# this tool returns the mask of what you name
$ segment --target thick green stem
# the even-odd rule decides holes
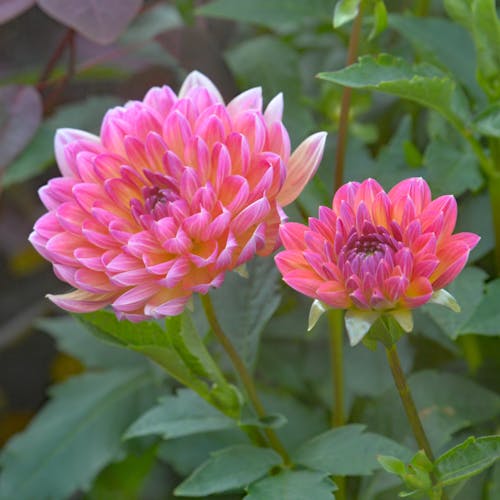
[[[238,375],[250,401],[259,417],[262,418],[267,415],[264,407],[257,393],[253,379],[241,358],[231,342],[222,329],[217,319],[213,305],[209,295],[200,295],[203,307],[208,321],[215,335],[226,353],[230,359]],[[265,428],[264,431],[271,447],[282,456],[285,464],[290,465],[290,460],[288,454],[280,440],[272,428]]]
[[[330,329],[330,354],[333,388],[333,409],[331,417],[331,423],[332,427],[337,427],[341,426],[345,423],[344,406],[343,359],[343,310],[331,309],[328,313],[328,321]]]
[[[493,220],[493,225],[495,241],[495,260],[496,274],[500,277],[500,140],[492,137],[489,142],[491,155],[493,162],[493,172],[488,178],[488,187]]]
[[[415,438],[420,449],[423,449],[430,460],[434,462],[434,456],[420,419],[402,368],[396,348],[395,344],[391,347],[386,349],[387,358],[391,369],[394,380]]]

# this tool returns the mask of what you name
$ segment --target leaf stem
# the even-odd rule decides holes
[[[200,295],[201,301],[208,321],[215,335],[230,359],[236,371],[257,414],[261,419],[267,415],[266,411],[257,393],[253,379],[240,356],[218,322],[210,296],[208,294]],[[287,452],[274,430],[270,428],[265,428],[264,431],[272,448],[281,455],[285,464],[290,465],[290,459]]]
[[[386,347],[387,358],[390,366],[394,381],[398,391],[415,438],[420,449],[423,449],[430,460],[434,462],[434,456],[427,437],[424,430],[414,402],[401,365],[395,343],[390,348]]]

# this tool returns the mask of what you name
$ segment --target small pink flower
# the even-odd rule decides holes
[[[349,310],[346,316],[346,325],[352,343],[358,343],[381,313],[391,313],[406,331],[411,331],[413,324],[410,310],[431,301],[441,303],[456,309],[458,305],[450,295],[442,289],[455,279],[466,263],[470,250],[479,242],[479,237],[471,233],[452,234],[456,223],[457,207],[453,196],[442,196],[432,201],[429,187],[422,178],[410,178],[399,183],[387,193],[374,179],[368,179],[361,183],[351,182],[341,187],[334,196],[332,208],[319,207],[319,218],[309,218],[309,226],[289,222],[281,226],[280,235],[285,249],[276,256],[275,260],[285,282],[296,290],[316,300],[311,313],[311,324],[315,322],[325,307]]]
[[[199,72],[193,72],[185,80],[178,96],[168,87],[150,89],[143,101],[133,101],[109,111],[104,118],[99,137],[78,130],[64,129],[58,131],[55,140],[56,158],[62,175],[40,189],[40,196],[48,212],[36,222],[30,241],[43,257],[52,262],[56,275],[76,289],[71,293],[49,297],[55,304],[70,311],[89,312],[111,305],[118,316],[134,320],[180,314],[194,292],[205,293],[223,283],[225,271],[237,268],[255,255],[269,255],[279,244],[279,225],[283,218],[282,207],[292,202],[315,172],[322,156],[326,133],[318,133],[309,137],[290,155],[289,135],[282,123],[283,100],[281,94],[275,97],[262,113],[261,88],[249,89],[225,105],[219,92],[210,80]]]

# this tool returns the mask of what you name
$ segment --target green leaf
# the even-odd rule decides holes
[[[325,432],[315,437],[301,446],[293,453],[292,457],[294,462],[316,470],[322,471],[334,475],[368,475],[381,466],[376,459],[378,454],[393,455],[404,460],[409,460],[412,455],[411,451],[386,437],[371,433],[363,433],[365,426],[357,424],[351,424]]]
[[[438,449],[450,441],[454,433],[469,426],[485,422],[500,415],[500,396],[493,392],[459,375],[429,370],[425,370],[411,375],[408,380],[409,385],[425,431],[433,449]],[[370,423],[371,428],[377,432],[391,437],[408,446],[414,446],[414,439],[410,433],[399,397],[395,389],[392,389],[374,403],[367,405],[363,421]]]
[[[496,279],[486,285],[485,294],[481,298],[479,303],[473,314],[461,329],[461,333],[472,333],[481,335],[500,336],[500,311],[499,307],[500,285],[500,279]]]
[[[169,439],[187,435],[236,427],[235,421],[224,415],[214,408],[192,391],[187,389],[179,389],[176,395],[171,395],[161,398],[159,404],[148,411],[132,424],[125,434],[125,439],[154,434],[160,435],[165,439]]]
[[[58,128],[67,127],[76,128],[96,133],[98,132],[103,115],[110,108],[120,104],[116,98],[105,96],[87,98],[83,101],[60,106],[55,114],[44,122],[39,128],[32,141],[7,169],[3,178],[4,187],[24,181],[41,173],[54,163],[54,135]]]
[[[70,316],[62,316],[64,317],[46,318],[42,318],[36,322],[36,327],[53,337],[56,341],[59,350],[76,358],[89,368],[118,368],[130,365],[138,366],[148,364],[145,358],[135,353],[97,339],[81,322]]]
[[[500,462],[497,462],[493,467],[490,478],[489,482],[487,483],[487,487],[486,500],[494,500],[500,498]]]
[[[357,15],[359,10],[360,0],[338,0],[335,6],[334,14],[333,19],[333,24],[334,28],[338,28],[354,19]]]
[[[372,40],[386,29],[388,24],[388,17],[387,10],[385,5],[384,0],[377,0],[374,6],[373,19],[373,26],[371,31],[368,37],[369,40]]]
[[[230,68],[237,78],[242,88],[262,86],[265,100],[267,102],[281,91],[284,95],[284,122],[292,140],[292,145],[296,146],[314,127],[314,122],[310,111],[304,103],[304,92],[302,88],[300,66],[300,57],[297,51],[276,37],[269,35],[264,35],[244,42],[229,51],[226,55]],[[312,8],[308,2],[302,3],[308,9]]]
[[[248,278],[243,278],[236,273],[227,273],[224,286],[211,292],[215,310],[222,328],[230,338],[233,344],[247,366],[252,369],[255,363],[261,336],[262,330],[277,308],[280,302],[279,283],[280,276],[272,258],[261,258],[252,260],[248,264]]]
[[[462,332],[462,330],[469,320],[483,297],[484,282],[488,275],[479,268],[467,267],[448,287],[448,291],[454,296],[461,308],[461,311],[457,313],[438,305],[431,304],[424,306],[423,310],[433,318],[433,319],[452,340],[456,339]]]
[[[330,16],[331,0],[310,0],[307,2],[299,2],[287,0],[253,0],[250,2],[246,0],[215,0],[197,9],[197,13],[201,15],[258,24],[280,31],[289,31],[304,23],[308,19],[313,19],[317,20],[326,19]]]
[[[221,493],[233,490],[242,490],[250,484],[263,476],[272,468],[281,464],[281,457],[271,449],[265,448],[260,448],[250,445],[236,445],[213,453],[209,459],[196,470],[176,488],[175,494],[181,496],[203,497],[215,493]]]
[[[456,84],[450,77],[444,74],[437,68],[428,64],[421,64],[412,66],[403,59],[387,54],[381,54],[377,57],[369,56],[362,56],[358,62],[348,67],[335,72],[321,73],[317,77],[328,81],[349,87],[376,90],[414,101],[422,105],[438,111],[452,123],[456,125],[461,123],[460,115],[464,114],[465,110],[458,106],[458,97],[455,92]]]
[[[252,484],[248,489],[248,493],[243,500],[303,500],[307,498],[318,500],[332,500],[334,497],[332,492],[337,490],[336,486],[328,477],[326,473],[307,470],[287,470],[279,473],[279,474],[267,477]]]
[[[26,431],[14,437],[5,447],[1,459],[3,469],[0,481],[0,498],[8,500],[15,498],[67,498],[77,490],[87,491],[98,472],[109,463],[119,457],[122,450],[122,433],[141,412],[151,405],[156,393],[155,377],[151,371],[129,369],[87,374],[72,378],[67,382],[51,389],[52,399],[38,414]]]
[[[491,105],[480,113],[476,118],[474,122],[476,129],[481,133],[485,135],[493,137],[500,138],[500,102],[496,102]]]
[[[471,436],[462,443],[452,448],[438,458],[435,463],[437,470],[440,483],[444,486],[451,485],[469,478],[481,472],[495,463],[500,457],[500,436],[489,436],[477,438]]]

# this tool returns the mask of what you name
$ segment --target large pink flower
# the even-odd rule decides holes
[[[109,111],[103,121],[100,137],[72,129],[58,130],[55,141],[56,158],[63,176],[52,180],[39,191],[48,212],[36,222],[30,241],[45,258],[52,262],[57,276],[77,289],[64,295],[49,296],[59,307],[76,312],[87,312],[111,305],[118,315],[132,320],[173,315],[181,313],[193,292],[205,293],[223,282],[225,272],[243,264],[256,254],[267,255],[279,245],[278,227],[284,215],[280,208],[294,201],[317,168],[324,148],[325,132],[308,137],[291,156],[289,136],[282,123],[283,100],[281,94],[275,97],[262,113],[261,88],[249,89],[225,105],[219,92],[210,80],[198,72],[193,72],[185,80],[178,96],[168,87],[150,89],[143,101],[133,101]]]
[[[457,205],[453,196],[442,196],[432,201],[429,187],[422,178],[412,178],[400,182],[387,193],[374,179],[368,179],[361,183],[351,182],[341,187],[334,196],[332,208],[319,207],[319,219],[309,218],[309,226],[296,223],[285,223],[279,231],[286,250],[276,255],[276,262],[285,282],[298,291],[316,300],[312,313],[312,323],[324,307],[350,310],[346,316],[346,324],[353,343],[358,342],[383,311],[392,314],[407,331],[412,329],[411,310],[431,300],[457,308],[450,295],[442,289],[452,281],[464,267],[470,251],[479,241],[479,237],[471,233],[452,234],[456,223]]]

